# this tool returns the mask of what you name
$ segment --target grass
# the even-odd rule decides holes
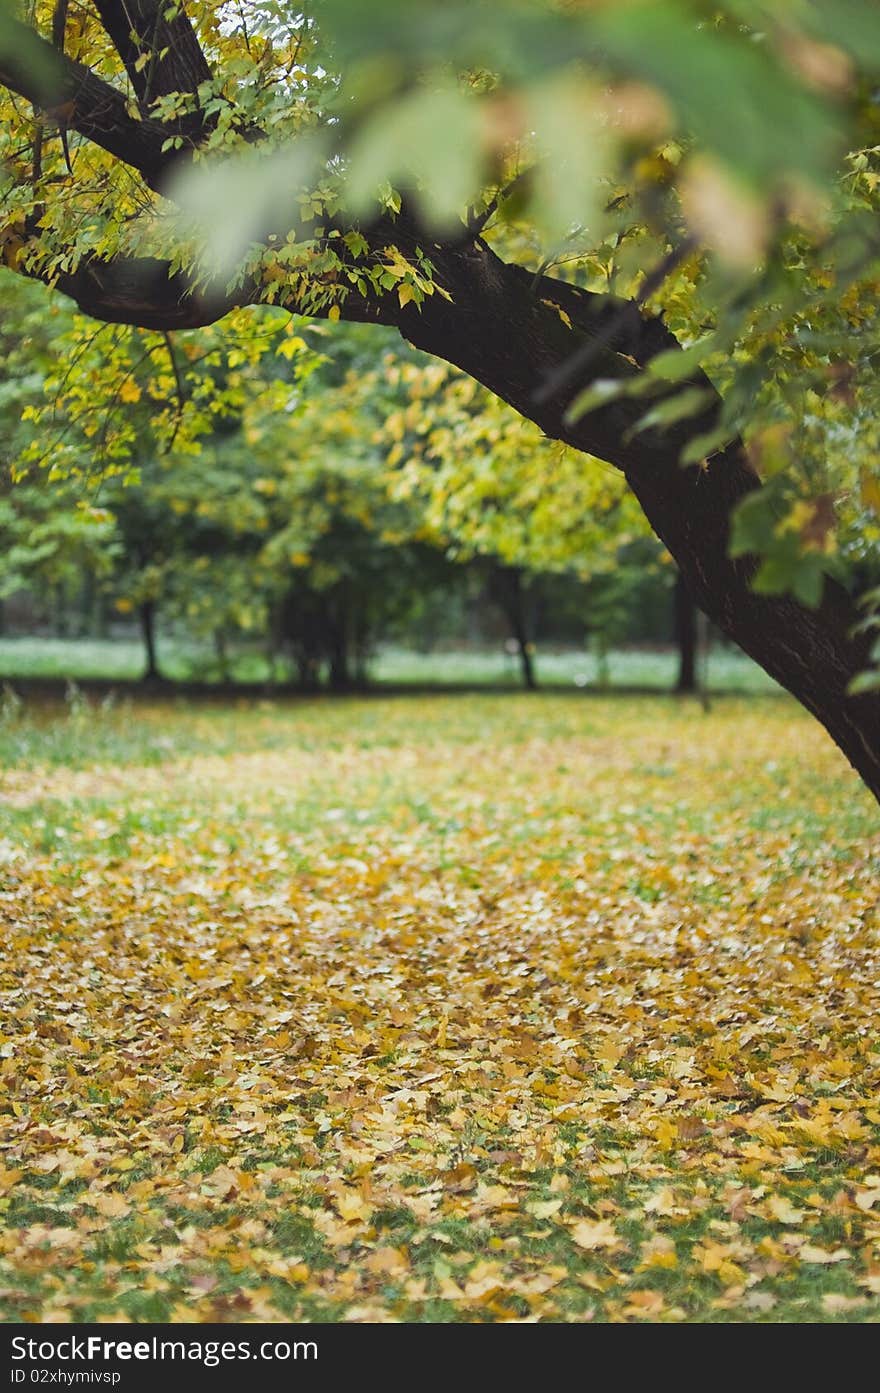
[[[10,684],[27,679],[137,681],[145,668],[142,644],[131,638],[105,639],[0,638],[0,675]],[[371,681],[379,686],[520,685],[518,661],[499,644],[493,648],[459,648],[422,653],[392,645],[380,646],[370,666]],[[677,659],[673,650],[617,649],[609,653],[604,674],[594,653],[584,649],[548,647],[536,652],[538,680],[549,686],[595,689],[608,685],[617,688],[652,688],[668,690],[676,683]],[[709,691],[732,693],[764,693],[777,690],[771,679],[738,650],[714,649],[703,666]],[[159,653],[163,675],[175,681],[219,680],[214,650],[170,638],[160,642]],[[270,679],[265,659],[258,651],[234,652],[230,676],[239,682],[260,683]]]
[[[875,1322],[880,1314],[880,1050],[876,1047],[878,810],[819,727],[783,696],[720,697],[707,715],[691,700],[570,693],[218,702],[114,702],[6,708],[0,724],[0,1158],[0,1315],[3,1319],[814,1322]]]

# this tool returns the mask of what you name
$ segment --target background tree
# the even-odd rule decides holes
[[[601,648],[615,622],[614,605],[608,602],[613,590],[622,591],[623,554],[634,539],[650,537],[645,519],[621,475],[596,459],[589,465],[575,452],[553,441],[473,380],[440,363],[401,360],[390,354],[384,362],[384,380],[399,394],[405,392],[404,404],[386,415],[382,433],[389,443],[390,486],[393,496],[417,503],[427,528],[453,559],[480,566],[488,595],[504,616],[519,656],[525,686],[535,687],[533,611],[542,575],[565,574],[593,585],[582,597],[593,609],[584,614],[584,627],[595,634]],[[646,574],[660,564],[662,547],[642,546],[640,560]]]

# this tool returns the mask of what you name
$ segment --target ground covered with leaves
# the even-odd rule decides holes
[[[784,697],[718,700],[710,713],[667,699],[511,695],[192,707],[173,704],[8,714],[2,729],[0,1048],[0,1311],[4,1320],[875,1321],[880,1315],[880,1081],[877,809],[818,726]]]

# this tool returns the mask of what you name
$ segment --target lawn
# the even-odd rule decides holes
[[[32,679],[137,682],[145,667],[143,644],[133,638],[121,636],[110,639],[63,639],[40,637],[0,637],[0,683]],[[381,645],[374,654],[369,667],[370,680],[379,686],[499,685],[521,687],[519,661],[499,642],[493,646],[452,647],[422,653],[390,644]],[[544,685],[574,688],[652,688],[669,691],[676,683],[678,657],[673,649],[619,648],[608,652],[603,669],[595,652],[585,648],[540,647],[534,656],[538,678]],[[771,679],[739,649],[716,646],[699,660],[699,678],[710,690],[737,693],[766,693],[777,689]],[[171,636],[158,642],[159,663],[164,677],[177,682],[218,682],[221,676],[213,648]],[[229,676],[241,683],[269,683],[271,675],[261,647],[240,645],[230,651]],[[280,665],[274,677],[290,681],[294,673]]]
[[[0,1122],[0,1311],[4,1320],[875,1321],[880,1317],[880,1089],[877,808],[818,726],[786,697],[719,698],[710,710],[666,697],[605,697],[572,693],[189,704],[72,703],[40,711],[6,703],[0,729]]]

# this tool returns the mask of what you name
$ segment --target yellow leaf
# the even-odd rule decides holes
[[[340,1217],[347,1222],[367,1221],[372,1217],[373,1209],[358,1191],[350,1190],[342,1192],[335,1197],[335,1204]]]
[[[831,1314],[846,1314],[865,1306],[867,1298],[861,1297],[851,1297],[838,1293],[825,1293],[822,1297],[822,1303],[825,1310]]]
[[[4,1194],[9,1190],[20,1180],[24,1173],[21,1169],[6,1169],[0,1165],[0,1194]]]
[[[130,1211],[130,1207],[119,1193],[100,1193],[95,1197],[94,1204],[95,1209],[104,1217],[114,1219],[125,1217]]]
[[[571,1229],[571,1235],[575,1243],[584,1250],[589,1251],[606,1248],[614,1248],[620,1246],[621,1241],[616,1231],[611,1223],[605,1220],[595,1221],[581,1220],[573,1225]]]
[[[405,1254],[400,1248],[390,1247],[384,1247],[372,1250],[363,1261],[364,1268],[375,1275],[398,1277],[406,1274],[409,1269],[409,1261]]]
[[[861,498],[864,505],[870,508],[880,516],[880,479],[863,472],[860,481]]]
[[[770,1196],[766,1206],[770,1216],[783,1224],[796,1225],[802,1223],[807,1211],[796,1208],[787,1197],[778,1194]]]
[[[562,1205],[562,1199],[548,1201],[536,1201],[528,1202],[525,1207],[528,1213],[532,1214],[536,1218],[540,1220],[544,1220],[558,1213]]]
[[[658,1234],[642,1244],[640,1260],[636,1271],[655,1269],[673,1270],[678,1264],[675,1242],[667,1236]]]
[[[811,1264],[833,1264],[847,1260],[851,1257],[851,1253],[845,1248],[840,1248],[832,1252],[809,1244],[805,1244],[799,1249],[798,1256],[800,1261]]]

